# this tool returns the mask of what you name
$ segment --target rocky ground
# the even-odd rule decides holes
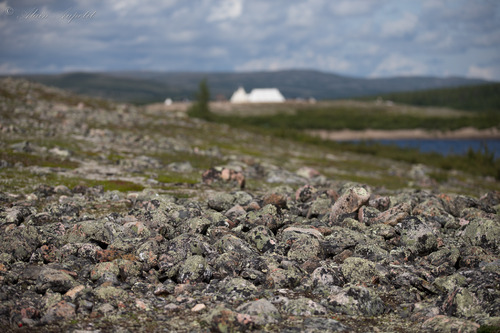
[[[334,152],[187,118],[185,112],[114,104],[77,96],[24,81],[7,79],[0,83],[0,326],[6,331],[134,332],[139,331],[205,332],[214,331],[347,332],[500,332],[500,188],[495,180],[351,154]]]

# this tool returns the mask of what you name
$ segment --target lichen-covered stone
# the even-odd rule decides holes
[[[376,219],[381,213],[377,208],[370,206],[363,206],[359,209],[357,217],[360,223],[364,223],[367,226],[374,224]]]
[[[36,287],[37,291],[41,293],[45,293],[49,288],[53,291],[61,293],[65,293],[73,287],[77,285],[77,283],[74,278],[64,271],[46,267],[42,270],[38,276],[36,283]]]
[[[476,318],[476,316],[484,316],[483,310],[480,304],[480,300],[470,291],[466,288],[462,287],[458,287],[451,291],[445,298],[441,308],[444,313],[451,316],[470,319]]]
[[[331,234],[325,237],[322,243],[323,252],[328,256],[333,256],[338,254],[347,249],[353,248],[359,244],[364,244],[370,242],[371,239],[364,234],[357,231],[352,230],[336,226],[332,226],[331,229]]]
[[[284,304],[282,308],[284,312],[288,313],[289,315],[300,316],[326,315],[328,311],[325,307],[310,299],[305,297],[301,297],[297,299],[289,300]]]
[[[375,316],[383,314],[386,311],[387,307],[377,294],[371,289],[362,287],[348,286],[338,293],[331,295],[328,299],[328,306],[333,310],[347,315],[356,316],[360,315],[369,316]]]
[[[205,234],[212,223],[209,219],[201,217],[196,217],[188,219],[185,223],[184,223],[180,229],[181,229],[183,233],[192,233]]]
[[[233,206],[233,204],[235,201],[235,197],[229,193],[221,192],[222,193],[217,193],[209,197],[208,202],[208,206],[213,209],[217,211],[225,211],[229,209]]]
[[[186,283],[187,281],[194,282],[209,281],[212,275],[212,272],[204,257],[197,255],[193,255],[195,256],[188,257],[179,268],[178,277],[178,281],[181,283]]]
[[[275,231],[284,224],[281,218],[278,213],[276,206],[269,204],[262,208],[257,211],[252,211],[247,214],[247,220],[250,225],[254,226],[259,225],[263,225],[269,228],[270,230]]]
[[[99,243],[97,244],[110,245],[113,241],[115,236],[116,230],[119,226],[114,226],[112,222],[107,222],[103,220],[89,220],[74,224],[70,229],[65,232],[64,238],[67,243],[84,243],[90,240]]]
[[[343,332],[351,332],[352,328],[348,327],[337,320],[331,318],[315,317],[305,318],[302,323],[301,328],[301,332],[312,333],[322,333]]]
[[[120,278],[125,279],[132,277],[137,277],[141,275],[142,267],[138,262],[126,259],[117,259],[112,262],[118,267],[119,270],[119,274],[118,274]]]
[[[255,256],[257,253],[246,241],[234,235],[230,234],[223,236],[220,240],[215,243],[215,248],[221,253],[236,253],[245,256]]]
[[[341,267],[326,267],[322,266],[315,269],[311,275],[310,280],[313,287],[320,286],[337,286],[342,287],[346,283],[345,278],[343,275]]]
[[[393,226],[386,224],[377,224],[370,226],[370,227],[368,231],[370,234],[383,237],[385,239],[389,239],[394,238],[397,234],[395,229]]]
[[[353,284],[368,284],[372,283],[373,279],[377,278],[379,275],[375,267],[375,263],[369,260],[355,257],[351,257],[344,260],[344,262],[341,267],[343,275],[347,281]]]
[[[62,320],[67,320],[75,317],[76,313],[76,308],[75,304],[62,300],[48,309],[44,316],[41,318],[41,322],[47,324]]]
[[[303,262],[309,259],[318,258],[321,254],[321,247],[320,243],[318,239],[310,236],[302,235],[294,239],[289,239],[286,241],[293,241],[286,256],[291,260],[296,260],[300,262]]]
[[[445,247],[438,250],[428,255],[428,259],[432,265],[437,266],[441,266],[445,265],[449,267],[454,267],[457,263],[460,256],[460,252],[458,248],[451,246],[453,247]]]
[[[452,225],[456,219],[452,215],[447,212],[442,206],[442,201],[437,198],[432,197],[415,206],[412,212],[413,215],[418,215],[428,220],[432,220],[438,222],[441,226]]]
[[[281,319],[281,315],[279,311],[272,303],[265,299],[259,299],[259,300],[248,302],[243,304],[236,308],[236,311],[251,316],[253,322],[258,325],[264,325],[276,323]]]
[[[475,333],[479,329],[480,325],[474,322],[456,318],[442,315],[438,315],[433,317],[426,320],[422,325],[422,329],[429,330],[435,332],[451,333],[456,332],[471,333]]]
[[[354,249],[353,255],[356,256],[366,259],[367,259],[373,262],[377,262],[387,258],[389,257],[389,252],[386,250],[374,244],[358,244]]]
[[[229,277],[220,282],[221,286],[221,290],[229,295],[233,295],[239,298],[247,298],[253,295],[258,291],[257,287],[249,281],[241,278],[229,278]]]
[[[21,225],[21,226],[10,228],[3,228],[0,231],[0,236],[3,241],[0,244],[0,253],[7,253],[12,254],[13,258],[16,260],[28,261],[32,254],[41,244],[41,238],[35,227],[31,226]]]
[[[149,238],[152,234],[148,227],[143,223],[138,221],[136,222],[128,222],[123,225],[124,229],[124,231],[130,235],[130,237],[137,238]]]
[[[321,232],[314,228],[292,226],[284,229],[282,233],[282,237],[286,238],[291,237],[287,235],[288,233],[293,234],[300,234],[308,236],[311,236],[319,240],[323,240],[324,238],[323,234]]]
[[[314,186],[308,184],[301,187],[295,192],[295,200],[298,201],[302,202],[306,202],[312,199],[315,194],[316,194],[317,190]]]
[[[225,216],[229,218],[229,219],[236,220],[246,215],[246,211],[241,205],[237,204],[225,212]]]
[[[101,300],[106,301],[111,301],[118,302],[126,300],[127,296],[128,295],[126,291],[120,288],[111,286],[100,286],[93,291],[96,296]]]
[[[332,200],[328,198],[322,198],[320,197],[313,201],[309,209],[307,216],[310,217],[321,217],[329,213],[330,209],[332,205]]]
[[[463,237],[470,244],[479,246],[495,251],[497,254],[500,253],[500,223],[496,220],[487,219],[479,218],[480,219],[475,219],[470,222],[465,229]]]
[[[303,278],[305,272],[299,267],[297,263],[287,260],[282,260],[279,262],[271,258],[264,258],[267,262],[267,270],[266,285],[272,288],[293,288],[297,287]]]
[[[245,206],[249,204],[253,201],[253,197],[251,194],[244,191],[237,191],[234,193],[235,203],[242,206]]]
[[[264,226],[257,226],[249,231],[246,235],[246,239],[252,244],[261,252],[273,251],[277,243],[276,238],[270,229]]]
[[[460,287],[466,286],[467,282],[466,278],[463,276],[459,274],[454,274],[452,275],[436,278],[433,283],[438,289],[444,292],[449,293],[450,293],[457,288]]]
[[[120,272],[119,267],[113,262],[102,262],[104,263],[99,263],[95,265],[95,267],[91,270],[90,274],[90,278],[94,281],[96,281],[103,278],[111,279],[115,279],[116,280]]]
[[[397,225],[396,229],[401,235],[401,243],[405,245],[408,248],[414,249],[417,254],[422,256],[429,254],[436,250],[438,245],[436,236],[433,229],[420,217],[408,217]]]
[[[224,333],[246,331],[251,329],[255,327],[255,324],[252,320],[251,316],[249,315],[240,314],[227,308],[223,306],[218,306],[207,314],[201,318],[202,323],[209,327],[212,332],[219,332]]]

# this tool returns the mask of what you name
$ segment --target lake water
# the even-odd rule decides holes
[[[393,140],[385,139],[383,140],[368,140],[371,142],[387,145],[396,145],[403,148],[417,148],[422,152],[436,152],[446,156],[447,155],[452,154],[465,155],[471,147],[474,151],[483,150],[485,144],[489,151],[494,153],[496,158],[500,158],[500,139],[407,139]]]

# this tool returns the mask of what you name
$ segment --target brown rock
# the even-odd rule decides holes
[[[336,220],[339,215],[348,214],[356,212],[360,207],[368,202],[370,195],[367,190],[361,187],[353,187],[344,193],[335,203],[332,207],[331,212],[330,219],[332,222]]]
[[[66,320],[75,317],[76,314],[75,309],[75,305],[71,303],[67,302],[63,300],[57,303],[48,309],[47,313],[41,319],[42,323],[50,323],[61,320]]]
[[[264,206],[270,204],[271,204],[278,208],[286,208],[287,206],[287,199],[286,195],[277,193],[269,193],[264,196],[263,200]]]

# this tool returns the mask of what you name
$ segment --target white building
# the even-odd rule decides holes
[[[281,103],[285,101],[284,97],[277,88],[265,88],[253,89],[248,95],[242,87],[239,87],[233,94],[230,100],[233,103]]]
[[[248,98],[248,94],[246,92],[243,87],[239,87],[233,94],[230,99],[231,103],[247,103],[249,102]]]

